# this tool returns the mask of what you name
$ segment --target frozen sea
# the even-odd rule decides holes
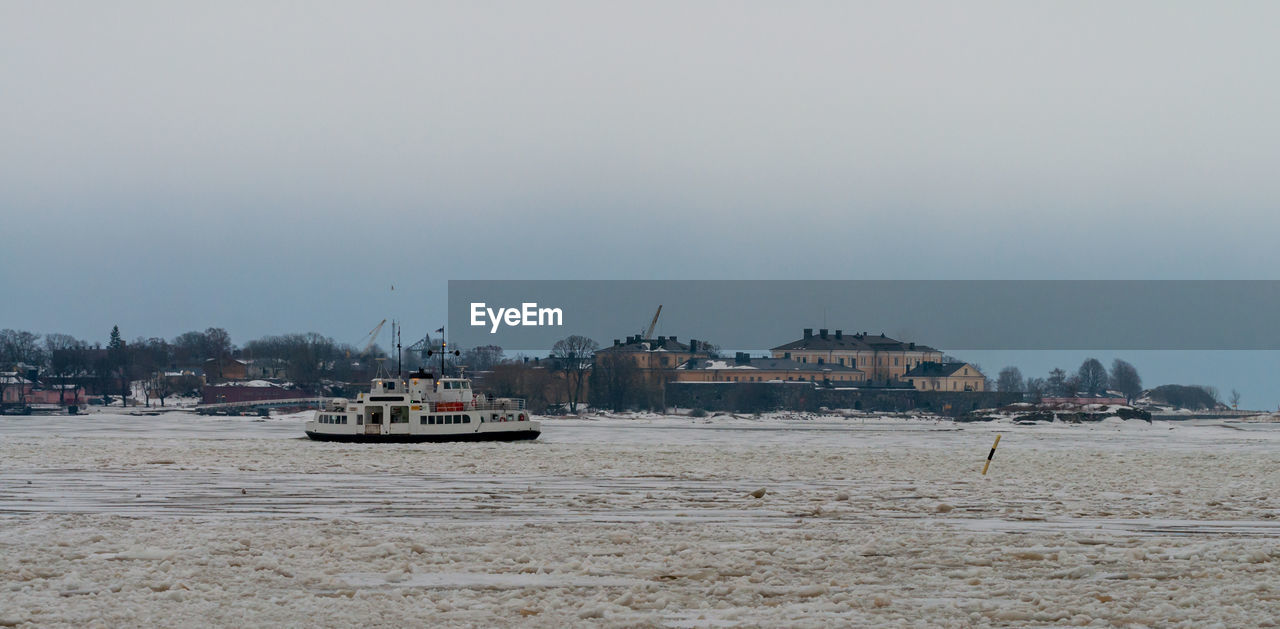
[[[375,445],[317,443],[301,437],[303,416],[213,419],[175,411],[158,416],[0,417],[0,626],[242,625],[625,626],[1016,626],[1061,624],[1107,626],[1274,626],[1280,615],[1280,422],[1110,421],[1083,425],[958,424],[934,419],[785,415],[700,418],[642,415],[543,420],[543,437],[530,443]],[[995,434],[1002,438],[988,475],[980,474]]]

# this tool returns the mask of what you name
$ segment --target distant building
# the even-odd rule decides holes
[[[7,404],[17,404],[26,402],[27,398],[34,389],[34,382],[19,375],[15,372],[0,372],[0,402]]]
[[[85,389],[77,385],[67,384],[40,385],[34,381],[22,377],[13,372],[0,372],[0,387],[3,391],[0,395],[0,402],[7,405],[76,405],[83,406],[87,403]]]
[[[279,385],[262,381],[255,381],[245,384],[228,384],[203,387],[202,404],[255,401],[266,401],[309,397],[306,392],[293,389],[287,389]]]
[[[816,335],[812,328],[805,328],[801,339],[772,348],[771,353],[774,358],[790,359],[798,362],[851,367],[863,371],[867,384],[890,384],[901,379],[910,369],[927,362],[942,362],[941,350],[911,342],[902,341],[883,335],[873,336],[866,333],[846,334],[838,328],[832,334],[826,329],[820,329]]]
[[[205,361],[203,370],[208,380],[242,380],[248,378],[248,362],[244,360],[226,357],[228,358],[210,358]]]
[[[968,363],[956,362],[952,363],[924,362],[906,372],[901,379],[911,384],[915,389],[923,391],[986,391],[986,378],[978,368]]]
[[[259,358],[242,360],[245,365],[245,379],[283,379],[287,378],[288,361],[276,358]]]
[[[681,365],[674,373],[674,380],[680,382],[747,382],[794,381],[854,385],[862,383],[866,376],[860,369],[833,363],[801,362],[786,358],[752,358],[743,353],[739,353],[732,359],[693,358]]]
[[[692,339],[688,345],[679,342],[675,336],[659,336],[653,339],[644,339],[638,335],[631,337],[627,337],[625,342],[616,338],[611,346],[597,350],[595,359],[626,359],[632,366],[645,370],[674,369],[692,358],[707,355],[701,350],[699,341]]]

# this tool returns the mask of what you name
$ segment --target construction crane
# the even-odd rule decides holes
[[[652,339],[653,335],[662,307],[661,303],[657,309],[649,326],[642,338],[645,339]]]
[[[362,343],[367,337],[368,342],[358,356],[366,356],[376,342],[379,332],[385,324],[387,320],[384,318],[380,323],[364,337],[360,338]],[[350,356],[349,351],[348,353],[348,359]]]

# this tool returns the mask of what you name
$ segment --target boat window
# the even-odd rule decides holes
[[[407,406],[392,406],[390,409],[390,423],[408,423],[409,419],[409,410]]]
[[[462,420],[462,423],[471,423],[471,417],[468,415],[462,415],[464,416],[460,416]]]

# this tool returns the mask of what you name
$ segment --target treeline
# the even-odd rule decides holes
[[[1052,369],[1045,378],[1033,377],[1024,379],[1019,369],[1013,366],[1006,367],[999,372],[994,384],[997,391],[1026,393],[1031,401],[1037,402],[1046,397],[1076,397],[1080,395],[1093,396],[1112,391],[1122,394],[1130,404],[1144,394],[1143,380],[1135,367],[1127,361],[1115,358],[1109,371],[1097,358],[1087,358],[1074,373],[1058,368]],[[1152,400],[1184,408],[1207,408],[1223,403],[1216,387],[1200,385],[1163,385],[1148,392]],[[1229,402],[1234,406],[1239,404],[1241,393],[1232,389]]]
[[[1088,396],[1100,395],[1110,391],[1121,393],[1130,402],[1137,399],[1143,391],[1142,380],[1136,368],[1125,360],[1114,359],[1110,373],[1097,358],[1087,358],[1073,374],[1059,368],[1053,368],[1045,378],[1033,377],[1024,379],[1018,367],[1006,367],[999,372],[995,384],[997,391],[1026,393],[1035,402],[1044,397],[1075,397],[1081,394]]]
[[[199,385],[198,373],[210,365],[217,366],[234,359],[274,364],[291,381],[304,386],[316,385],[327,379],[344,382],[356,377],[365,377],[366,365],[373,359],[388,357],[376,344],[366,348],[356,348],[316,333],[294,334],[262,337],[237,348],[226,329],[212,327],[202,331],[191,331],[169,338],[139,336],[127,342],[117,326],[113,326],[105,345],[64,334],[41,335],[26,331],[8,329],[0,330],[0,371],[11,371],[22,377],[50,384],[79,385],[95,394],[130,396],[134,382],[141,382],[144,395],[162,400],[168,396],[193,392]]]

